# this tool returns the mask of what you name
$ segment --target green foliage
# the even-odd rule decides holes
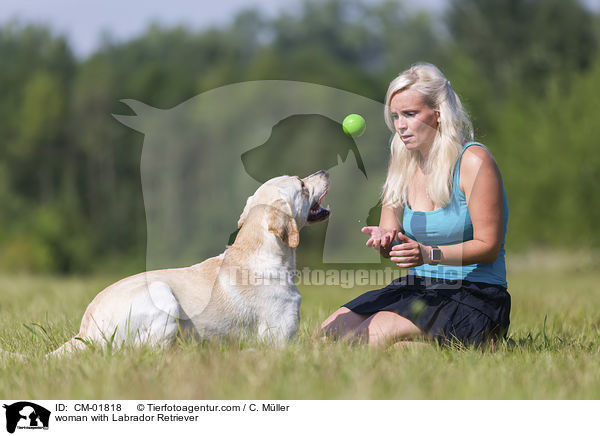
[[[556,74],[568,74],[588,67],[596,53],[597,42],[594,35],[593,20],[592,15],[576,0],[454,0],[446,18],[449,29],[456,44],[478,63],[486,75],[490,78],[499,94],[521,87],[530,91],[540,91],[546,82]]]
[[[600,239],[596,230],[600,208],[598,192],[600,185],[600,162],[593,139],[600,135],[600,127],[596,113],[600,103],[600,98],[597,92],[600,86],[600,62],[587,71],[574,76],[567,93],[558,78],[547,85],[545,95],[537,99],[529,99],[521,93],[510,98],[500,113],[498,123],[510,128],[500,129],[490,140],[497,148],[497,157],[501,167],[509,196],[510,217],[509,246],[523,248],[532,243],[548,246],[563,244],[574,246],[598,246]]]
[[[600,218],[598,158],[591,148],[597,135],[599,70],[598,63],[599,17],[583,8],[576,0],[454,0],[442,17],[414,11],[400,1],[379,2],[329,0],[324,2],[304,0],[293,11],[270,19],[251,9],[240,12],[230,26],[196,31],[183,27],[150,26],[142,36],[119,44],[107,36],[101,47],[87,59],[75,59],[65,38],[44,27],[12,22],[0,26],[0,203],[0,269],[68,272],[117,267],[127,272],[144,266],[146,227],[140,177],[141,135],[118,124],[110,115],[126,111],[119,99],[131,98],[159,108],[170,108],[198,94],[227,84],[251,80],[279,79],[305,81],[339,88],[381,101],[391,78],[416,61],[434,62],[446,73],[473,118],[477,138],[490,147],[500,166],[510,201],[509,249],[525,249],[537,244],[598,247],[600,239],[594,227]],[[324,228],[305,232],[316,248],[323,237]],[[278,169],[273,157],[265,157],[264,167]],[[375,199],[357,199],[361,207],[371,207]],[[301,259],[316,257],[304,252]]]

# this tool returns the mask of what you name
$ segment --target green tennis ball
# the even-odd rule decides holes
[[[354,138],[358,137],[363,134],[366,128],[366,124],[365,119],[361,116],[357,114],[350,114],[344,118],[342,125],[344,133]]]

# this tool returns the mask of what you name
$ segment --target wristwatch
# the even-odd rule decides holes
[[[432,246],[430,252],[430,264],[433,265],[437,265],[440,263],[442,254],[440,249],[436,246]]]

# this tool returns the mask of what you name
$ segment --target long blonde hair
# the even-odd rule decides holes
[[[435,65],[419,62],[392,80],[387,91],[384,113],[386,124],[394,134],[391,143],[391,154],[386,181],[383,187],[382,197],[384,201],[384,206],[398,207],[408,203],[408,188],[417,168],[420,158],[420,151],[407,149],[395,130],[389,106],[392,98],[397,92],[412,89],[423,94],[425,103],[440,114],[440,122],[425,167],[426,173],[430,175],[426,193],[434,203],[443,207],[449,203],[452,192],[453,172],[459,154],[465,141],[474,139],[472,125],[457,95],[444,75]]]

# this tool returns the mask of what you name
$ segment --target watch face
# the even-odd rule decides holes
[[[441,259],[441,251],[439,248],[436,248],[432,249],[432,260],[435,261],[440,261]]]

